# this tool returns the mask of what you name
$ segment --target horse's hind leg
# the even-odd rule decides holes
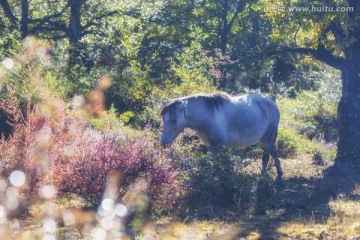
[[[265,173],[266,169],[269,159],[269,154],[273,157],[275,164],[277,170],[278,180],[282,180],[283,171],[282,170],[275,146],[277,135],[277,130],[271,129],[269,129],[265,134],[260,142],[261,145],[264,151],[263,157],[262,160],[262,175]]]
[[[262,165],[261,176],[265,176],[263,175],[265,174],[269,159],[269,152],[268,152],[264,150],[264,152],[262,158]]]
[[[282,180],[283,171],[282,170],[279,158],[278,157],[277,151],[275,147],[276,146],[273,146],[270,152],[270,153],[274,160],[275,164],[277,170],[278,180]]]

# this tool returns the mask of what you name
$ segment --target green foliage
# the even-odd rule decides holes
[[[5,78],[4,83],[16,91],[16,93],[22,102],[26,102],[30,97],[34,103],[41,101],[49,96],[66,99],[74,89],[72,84],[64,75],[61,71],[61,69],[56,68],[53,64],[52,60],[46,53],[48,47],[46,42],[37,42],[17,54],[10,60],[14,62],[14,66],[8,69],[3,68],[0,74],[0,78]],[[39,58],[33,58],[32,54],[39,54]],[[37,41],[33,39],[29,39],[29,41]]]
[[[113,86],[106,92],[107,108],[113,103],[125,122],[137,126],[144,126],[144,122],[151,122],[158,126],[159,122],[157,111],[161,106],[163,99],[175,97],[201,92],[211,92],[222,90],[235,94],[252,89],[259,89],[263,92],[278,93],[285,95],[297,96],[304,90],[317,90],[320,80],[323,67],[309,58],[304,60],[289,53],[274,57],[262,55],[269,50],[277,49],[282,44],[290,44],[295,30],[288,27],[292,21],[303,26],[296,35],[298,43],[312,42],[306,40],[306,34],[319,31],[313,21],[304,21],[298,17],[289,20],[276,13],[264,14],[263,10],[270,2],[242,1],[199,1],[179,0],[170,2],[162,1],[120,1],[106,2],[102,1],[86,3],[80,11],[83,29],[78,29],[79,33],[78,45],[74,46],[68,41],[70,37],[60,26],[67,27],[72,21],[68,15],[70,9],[66,8],[66,1],[61,1],[57,4],[41,1],[30,2],[30,18],[37,19],[29,23],[30,30],[39,24],[37,29],[39,38],[51,38],[51,56],[30,68],[40,68],[45,76],[41,76],[43,84],[48,86],[52,93],[71,98],[75,94],[85,95],[95,87],[98,78],[104,74],[113,78]],[[5,28],[14,24],[5,13],[1,12],[3,16],[0,27],[5,30],[1,38],[0,47],[4,55],[0,56],[0,60],[13,55],[21,48],[21,32]],[[18,83],[17,91],[25,100],[28,95],[37,95],[34,84],[27,82],[30,78],[24,65],[18,79],[8,80]],[[17,18],[22,14],[19,3],[9,1]],[[71,63],[70,52],[78,50],[77,61]],[[53,15],[50,21],[41,21],[49,16]],[[277,69],[281,72],[281,77],[277,77]],[[51,31],[51,25],[57,26]],[[290,70],[292,65],[297,70]],[[27,86],[28,90],[19,88]],[[40,12],[40,8],[48,10]],[[319,35],[313,35],[314,40]],[[283,66],[278,69],[277,65]]]
[[[322,73],[322,78],[318,80],[319,82],[319,90],[318,88],[319,96],[320,100],[325,104],[329,106],[332,106],[334,112],[335,111],[336,111],[335,107],[336,107],[340,100],[342,93],[342,86],[341,75],[340,71],[337,70],[332,68],[326,68]]]
[[[110,109],[99,118],[92,118],[88,121],[92,124],[95,129],[104,132],[112,130],[115,131],[118,129],[123,128],[124,122],[119,115],[117,111],[113,105],[111,105]]]
[[[2,60],[6,58],[16,54],[19,50],[23,48],[23,44],[20,40],[20,33],[17,31],[10,32],[10,31],[4,29],[4,31],[0,31],[0,49],[3,51],[0,51],[0,59]],[[3,24],[5,25],[4,26],[8,27],[8,22],[7,22]]]
[[[304,138],[293,130],[291,129],[280,129],[278,133],[277,144],[279,157],[286,158],[293,157],[301,153],[312,153],[315,149],[314,143],[313,142],[309,140]]]
[[[293,157],[299,154],[308,153],[321,154],[327,159],[334,157],[334,148],[327,146],[336,143],[338,137],[337,130],[337,109],[336,104],[329,99],[326,102],[327,94],[322,95],[317,92],[304,92],[296,98],[282,98],[278,99],[278,104],[281,110],[281,116],[280,127],[278,135],[278,149],[280,157]],[[322,92],[325,93],[326,89]]]
[[[120,121],[121,120],[125,123],[129,123],[131,119],[131,118],[135,116],[134,112],[130,111],[129,111],[122,113],[120,117]]]
[[[284,61],[283,69],[277,69],[281,72],[285,72],[287,70],[284,68],[291,68],[291,69],[282,81],[277,82],[280,94],[285,96],[294,97],[300,95],[304,91],[313,91],[319,89],[319,82],[328,80],[322,76],[321,72],[326,70],[328,67],[321,63],[308,58],[301,58],[301,56],[297,56],[296,58],[292,57],[285,58]]]
[[[212,82],[210,82],[211,78],[209,70],[212,66],[206,61],[206,57],[205,52],[198,41],[195,40],[191,42],[189,47],[184,48],[184,50],[180,52],[175,55],[177,64],[173,65],[172,69],[174,72],[174,77],[180,80],[178,84],[171,86],[171,83],[168,83],[168,88],[171,92],[168,94],[171,96],[178,96],[190,95],[195,93],[204,92],[214,92],[215,88]],[[197,33],[200,35],[202,33]]]
[[[292,99],[287,99],[285,98],[279,99],[279,104],[281,111],[281,122],[282,128],[289,128],[294,130],[298,134],[305,136],[310,139],[316,139],[320,140],[322,139],[329,142],[333,142],[337,140],[336,125],[336,117],[337,112],[336,105],[325,102],[319,94],[315,92],[303,92],[298,98]]]

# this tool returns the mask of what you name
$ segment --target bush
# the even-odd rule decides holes
[[[118,172],[120,175],[120,181],[117,199],[122,200],[126,193],[131,191],[130,186],[141,178],[149,184],[146,192],[151,204],[157,208],[166,208],[171,206],[178,196],[179,184],[176,178],[176,172],[170,166],[169,161],[155,150],[151,150],[151,139],[148,133],[145,133],[140,136],[136,137],[129,135],[129,133],[113,132],[100,133],[83,127],[82,134],[73,137],[71,142],[58,142],[59,146],[55,146],[66,154],[56,154],[52,157],[53,161],[50,172],[50,180],[57,188],[60,194],[75,193],[86,199],[92,205],[97,207],[103,195],[109,179],[108,178],[112,172]]]
[[[279,129],[277,141],[278,153],[279,157],[285,158],[297,156],[300,153],[312,153],[316,147],[313,142],[309,140],[304,138],[293,130],[291,129]]]
[[[177,172],[172,168],[166,155],[154,148],[149,130],[139,133],[125,129],[118,129],[119,124],[105,126],[99,123],[95,129],[89,122],[89,116],[84,109],[77,111],[67,111],[65,103],[59,100],[51,99],[42,104],[37,104],[31,108],[28,104],[28,111],[25,118],[21,113],[16,100],[13,96],[2,106],[8,106],[5,110],[13,120],[14,132],[8,140],[2,139],[0,142],[1,176],[6,178],[14,169],[22,169],[27,176],[29,189],[26,193],[28,197],[37,196],[39,185],[50,184],[55,186],[60,196],[70,193],[77,194],[93,206],[97,206],[100,202],[109,181],[110,173],[117,172],[121,177],[116,199],[121,200],[129,192],[132,185],[141,179],[148,184],[145,193],[152,207],[161,209],[172,207],[174,202],[179,196],[180,183],[177,178]],[[107,114],[103,111],[102,116],[106,119]],[[11,98],[14,102],[10,109]]]
[[[337,141],[337,119],[336,115],[337,113],[336,104],[328,103],[323,100],[321,96],[314,92],[304,92],[295,99],[291,99],[285,98],[279,99],[279,105],[281,109],[281,128],[289,128],[293,130],[297,133],[310,139],[320,140],[324,140],[327,142],[333,142]]]
[[[235,170],[235,163],[228,154],[208,154],[210,155],[201,156],[190,159],[185,166],[186,174],[185,178],[186,180],[185,184],[187,191],[188,206],[192,208],[204,208],[208,207],[225,208],[235,208],[239,211],[243,212],[249,209],[252,203],[252,198],[256,183],[256,179],[255,176],[241,174]]]
[[[8,116],[8,123],[12,128],[12,134],[8,139],[2,138],[0,142],[0,157],[1,161],[0,172],[0,177],[7,178],[14,170],[20,170],[26,173],[27,177],[27,184],[23,189],[23,197],[26,199],[30,198],[38,190],[41,172],[41,167],[37,158],[42,149],[41,140],[38,134],[44,123],[44,117],[39,115],[38,116],[39,108],[34,107],[30,112],[30,106],[28,103],[26,120],[19,106],[19,101],[16,99],[14,90],[8,89],[8,99],[0,99],[2,109]]]
[[[68,78],[64,76],[64,69],[58,66],[58,62],[47,54],[51,47],[48,41],[36,39],[33,35],[24,39],[24,46],[18,48],[18,53],[14,55],[12,59],[8,59],[14,63],[0,71],[0,80],[4,79],[5,83],[13,89],[15,90],[18,98],[21,102],[26,102],[28,98],[31,98],[32,102],[40,102],[45,97],[51,96],[63,99],[67,97],[70,92],[74,90],[74,85]],[[0,91],[0,97],[6,95],[6,91]]]

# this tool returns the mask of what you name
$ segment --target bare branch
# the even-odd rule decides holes
[[[86,29],[92,26],[96,26],[97,25],[96,21],[100,20],[107,17],[114,15],[119,13],[119,11],[113,11],[111,12],[105,13],[93,18],[93,19],[86,24],[83,28],[84,29]]]
[[[17,25],[18,25],[18,19],[14,14],[7,0],[0,0],[0,4],[2,7],[4,11],[6,16],[11,20],[12,24]]]
[[[246,5],[246,1],[240,1],[234,14],[232,18],[228,24],[230,29],[231,29],[234,23],[234,22],[237,18],[239,14],[239,13],[243,11]]]
[[[51,25],[56,25],[57,28],[62,31],[66,31],[66,25],[64,24],[60,24],[53,21],[51,21],[51,19],[56,18],[60,16],[68,9],[69,5],[68,3],[61,11],[52,15],[46,17],[42,19],[32,19],[31,22],[39,22],[39,23],[29,31],[32,33],[34,33],[41,29],[43,29],[44,24],[47,23]]]
[[[275,55],[279,55],[287,53],[296,53],[305,55],[309,55],[313,57],[317,60],[321,61],[337,69],[343,69],[347,67],[350,67],[345,59],[337,56],[334,56],[330,51],[326,50],[324,46],[323,45],[319,45],[317,49],[299,48],[286,48],[278,50],[271,51],[264,54],[265,56],[270,57]]]

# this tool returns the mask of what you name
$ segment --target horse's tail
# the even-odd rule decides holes
[[[275,132],[274,138],[273,141],[273,148],[274,146],[276,150],[277,148],[277,142],[278,128],[277,128]]]

